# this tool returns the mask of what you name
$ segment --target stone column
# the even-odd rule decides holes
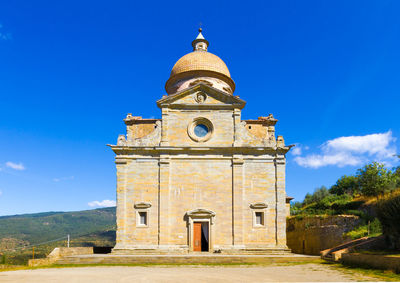
[[[116,197],[117,203],[116,218],[117,227],[116,236],[116,245],[114,249],[121,249],[126,248],[126,243],[127,237],[126,232],[127,210],[126,206],[127,198],[126,194],[127,186],[127,160],[123,158],[118,158],[118,155],[115,160],[117,172],[117,193]]]
[[[276,246],[283,248],[287,248],[286,243],[286,203],[285,180],[285,156],[278,154],[275,159],[275,176],[276,210]]]
[[[169,200],[170,178],[170,160],[168,155],[161,155],[159,163],[159,193],[158,197],[159,201],[158,218],[158,244],[160,248],[165,245],[168,245],[169,241]]]
[[[243,248],[244,241],[243,236],[243,200],[244,178],[244,172],[243,163],[244,163],[242,155],[234,155],[232,161],[232,243],[235,248]]]

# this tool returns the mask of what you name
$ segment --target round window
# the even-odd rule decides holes
[[[206,136],[208,134],[209,130],[207,126],[203,124],[199,124],[195,126],[194,131],[195,135],[198,137],[202,138]]]
[[[213,132],[213,125],[210,120],[207,119],[202,117],[199,117],[199,118],[192,119],[194,120],[188,125],[188,134],[190,138],[194,141],[199,142],[204,142],[208,141],[211,137]]]

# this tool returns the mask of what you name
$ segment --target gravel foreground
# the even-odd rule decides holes
[[[327,265],[311,264],[302,264],[304,265],[280,266],[245,266],[241,267],[205,266],[189,266],[171,267],[107,266],[41,269],[0,272],[0,282],[28,282],[33,283],[38,282],[42,283],[55,282],[65,283],[82,282],[94,282],[98,283],[113,282],[210,282],[340,282],[365,281],[376,281],[376,279],[356,274],[352,274],[337,270]]]

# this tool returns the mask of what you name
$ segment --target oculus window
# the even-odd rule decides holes
[[[212,122],[206,118],[202,117],[199,117],[194,119],[189,123],[187,131],[189,136],[193,141],[198,142],[205,142],[209,140],[212,136],[214,128]]]
[[[209,130],[207,126],[203,124],[199,124],[195,126],[194,131],[195,135],[201,138],[205,137],[208,134]]]

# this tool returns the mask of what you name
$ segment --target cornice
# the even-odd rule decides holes
[[[228,152],[233,154],[254,153],[270,153],[278,155],[282,155],[286,154],[289,150],[291,146],[283,147],[285,148],[271,147],[260,147],[240,146],[236,146],[204,147],[177,147],[167,146],[149,147],[127,146],[123,146],[113,145],[107,144],[116,154],[128,154],[136,152],[141,152],[168,153],[175,153],[190,152],[194,153],[197,152],[202,153],[206,152],[211,154],[217,152]]]

